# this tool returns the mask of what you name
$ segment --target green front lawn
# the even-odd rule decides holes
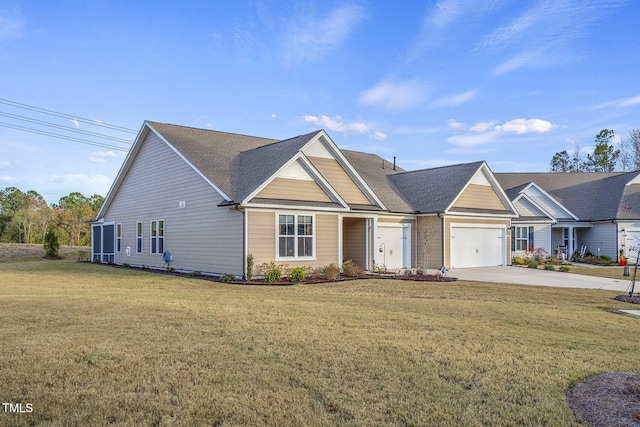
[[[472,282],[433,283],[383,280],[360,280],[328,284],[275,287],[231,285],[71,261],[15,260],[0,263],[0,401],[30,403],[34,411],[21,414],[0,412],[0,425],[251,425],[360,426],[383,425],[576,425],[564,394],[573,381],[603,372],[636,370],[640,341],[628,335],[638,327],[640,318],[617,313],[628,305],[612,300],[615,292],[492,284]]]

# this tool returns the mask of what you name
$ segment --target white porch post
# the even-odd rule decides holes
[[[572,256],[575,249],[574,246],[575,243],[574,228],[573,226],[569,226],[568,229],[568,250],[567,248],[568,253],[567,255],[570,260]]]

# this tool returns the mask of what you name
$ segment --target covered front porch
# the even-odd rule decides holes
[[[366,217],[344,216],[342,220],[342,260],[352,260],[357,265],[368,271],[383,267],[388,270],[396,270],[411,268],[411,259],[412,223],[404,221],[389,221],[381,220],[375,216]]]
[[[582,250],[589,250],[581,234],[589,230],[593,227],[591,224],[579,223],[557,223],[552,226],[552,237],[551,235],[552,248],[558,257],[570,260],[573,254],[578,250],[579,254]]]

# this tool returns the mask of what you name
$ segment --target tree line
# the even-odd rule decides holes
[[[58,203],[49,205],[39,193],[33,190],[24,192],[14,187],[8,187],[0,191],[0,242],[7,243],[28,243],[43,244],[48,230],[53,230],[58,238],[58,242],[63,245],[91,245],[91,229],[87,221],[95,217],[103,202],[105,197],[95,194],[89,197],[77,192],[73,192],[66,196],[61,197]]]
[[[555,153],[550,163],[550,172],[600,172],[629,171],[640,170],[640,129],[636,128],[630,131],[627,137],[622,138],[618,148],[614,147],[615,131],[610,129],[602,129],[596,137],[593,152],[585,156],[581,151],[579,146],[575,146],[571,154],[566,150]]]

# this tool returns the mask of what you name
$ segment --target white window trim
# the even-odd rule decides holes
[[[136,221],[136,228],[135,232],[136,236],[136,253],[140,254],[144,252],[143,240],[144,230],[143,223],[142,221],[138,221],[137,223]],[[138,235],[138,230],[140,230],[140,235]],[[138,245],[138,240],[140,243],[140,245]],[[137,249],[139,248],[140,250]]]
[[[316,248],[317,237],[316,232],[316,214],[311,212],[291,211],[277,211],[275,214],[275,260],[284,262],[287,261],[312,261],[316,260],[317,253]],[[294,224],[295,233],[294,236],[294,256],[290,257],[281,257],[279,253],[279,240],[280,236],[279,231],[279,215],[293,215],[295,219]],[[312,256],[298,256],[298,241],[297,226],[298,216],[312,216]]]
[[[149,253],[153,255],[163,255],[166,247],[166,242],[165,238],[166,234],[166,223],[164,219],[154,219],[149,221],[149,228],[150,232],[149,241]],[[160,230],[159,226],[159,222],[163,222],[163,228],[162,226],[163,233],[161,237],[158,233],[154,238],[153,232],[152,225],[154,221],[156,224],[156,232]],[[152,242],[155,237],[157,239],[156,244],[156,252],[152,252],[153,247]],[[159,246],[158,244],[160,239],[162,239],[162,243],[163,251],[161,252],[158,251]]]
[[[115,225],[115,252],[122,252],[122,223],[118,223],[116,224]]]

